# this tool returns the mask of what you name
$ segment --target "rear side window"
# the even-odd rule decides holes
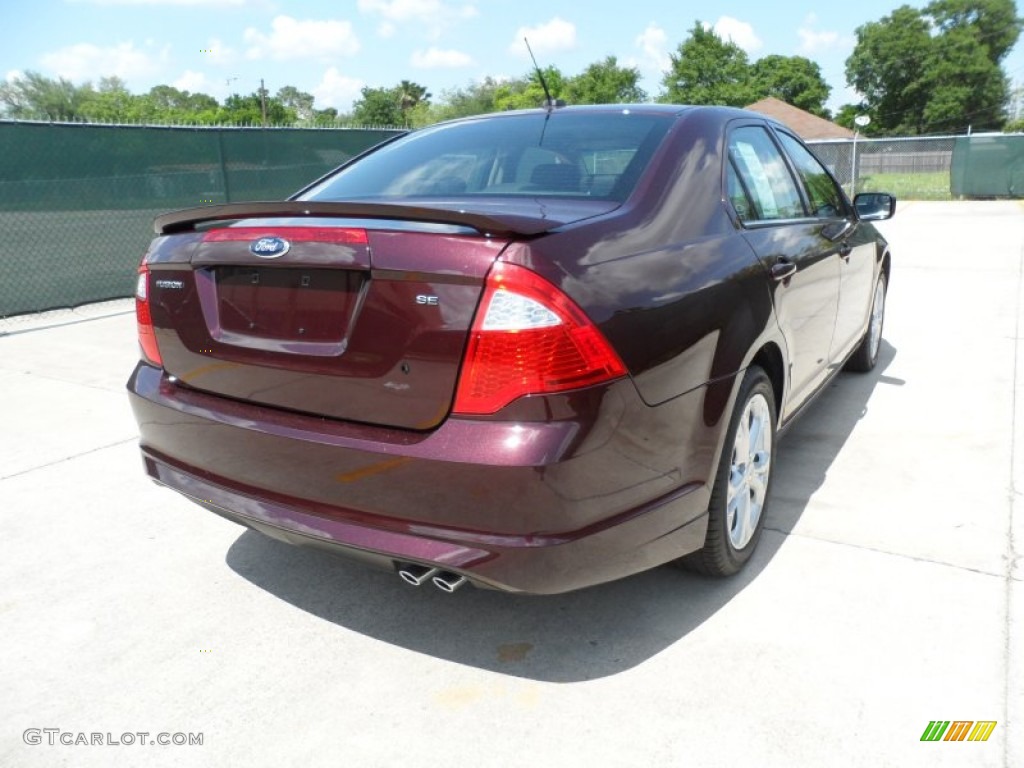
[[[500,195],[526,196],[581,197],[620,201],[628,197],[673,121],[672,115],[639,114],[626,110],[621,112],[591,113],[553,112],[486,118],[426,128],[385,146],[335,174],[301,196],[303,200],[387,200],[442,196],[476,197]]]
[[[778,136],[801,176],[812,208],[812,215],[819,218],[829,218],[846,216],[846,208],[841,191],[824,167],[805,147],[792,137],[779,131]]]
[[[735,129],[729,138],[727,177],[728,194],[741,221],[763,221],[802,218],[806,215],[796,183],[780,151],[764,127],[748,126]]]

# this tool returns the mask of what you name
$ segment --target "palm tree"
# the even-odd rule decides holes
[[[431,95],[424,86],[418,84],[407,80],[402,80],[396,89],[399,105],[403,118],[404,124],[409,125],[408,112],[420,103],[428,103]]]

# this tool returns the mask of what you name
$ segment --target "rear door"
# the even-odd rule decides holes
[[[759,123],[739,123],[733,125],[728,137],[727,180],[728,194],[734,209],[744,228],[743,233],[758,257],[772,275],[774,300],[778,321],[788,347],[790,390],[781,415],[785,418],[803,403],[828,374],[829,356],[838,309],[840,275],[836,244],[822,235],[822,222],[809,215],[797,180],[767,127]]]
[[[858,225],[855,213],[836,182],[816,157],[798,140],[786,132],[776,129],[776,133],[798,172],[809,201],[812,215],[821,222],[823,236],[836,244],[840,274],[840,282],[836,324],[829,355],[830,362],[837,364],[842,361],[859,341],[865,331],[873,293],[877,256],[873,239],[865,236]]]

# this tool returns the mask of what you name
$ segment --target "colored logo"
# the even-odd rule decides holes
[[[250,244],[249,249],[251,253],[261,258],[277,258],[287,253],[290,248],[290,244],[287,240],[277,237],[262,237]]]
[[[920,740],[925,741],[987,741],[997,725],[997,721],[930,721]]]

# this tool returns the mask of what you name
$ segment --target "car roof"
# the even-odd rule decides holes
[[[567,105],[550,108],[539,107],[531,109],[513,110],[485,113],[449,120],[434,125],[447,125],[472,121],[502,119],[525,115],[562,114],[601,114],[626,112],[642,114],[660,114],[670,117],[678,117],[684,115],[700,115],[709,119],[723,121],[740,118],[753,119],[783,128],[781,123],[763,114],[739,108],[715,105],[687,105],[656,103],[620,103],[612,104]]]

